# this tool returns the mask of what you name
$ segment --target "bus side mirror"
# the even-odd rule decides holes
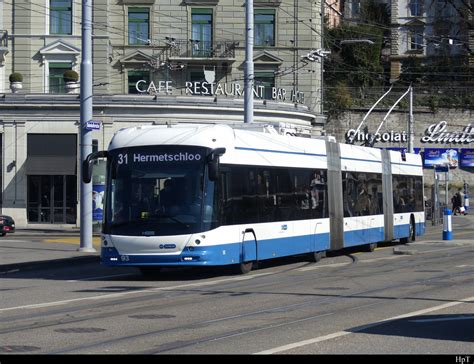
[[[219,176],[219,157],[225,153],[226,152],[226,148],[217,148],[213,150],[208,154],[207,158],[208,168],[208,172],[209,180],[213,181],[217,181]]]
[[[109,152],[105,151],[100,151],[89,154],[83,162],[82,167],[82,179],[84,183],[90,183],[92,178],[93,163],[99,158],[107,158]]]

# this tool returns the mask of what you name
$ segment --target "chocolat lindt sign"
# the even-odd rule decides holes
[[[465,144],[469,143],[474,142],[474,128],[469,124],[460,131],[447,131],[447,121],[440,121],[439,123],[431,125],[426,129],[425,134],[421,139],[421,143],[443,143],[447,144],[452,143],[458,143]]]
[[[474,142],[474,128],[470,123],[461,130],[456,130],[448,129],[448,125],[447,121],[441,121],[435,124],[431,124],[425,131],[423,136],[420,140],[421,143],[459,144],[466,144]],[[375,141],[383,143],[392,142],[407,142],[408,134],[406,131],[395,131],[391,130],[375,135]],[[352,138],[356,141],[362,142],[369,139],[369,133],[365,133],[361,131],[356,132],[356,129],[351,129],[346,132],[346,139]]]

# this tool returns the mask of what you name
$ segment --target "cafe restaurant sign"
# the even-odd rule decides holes
[[[448,125],[447,121],[441,121],[436,124],[432,124],[425,130],[424,135],[420,140],[421,143],[464,144],[474,142],[474,128],[469,124],[461,130],[448,130]],[[398,132],[393,130],[382,133],[377,133],[375,136],[375,142],[407,142],[408,133],[405,131]],[[369,139],[370,133],[365,133],[361,131],[356,132],[355,128],[347,131],[345,136],[348,141],[352,137],[354,141],[363,142]]]
[[[205,82],[185,82],[185,89],[186,95],[215,96],[222,96],[241,97],[244,93],[244,87],[238,83],[223,83]],[[172,87],[172,81],[160,81],[155,84],[152,80],[149,84],[144,80],[140,80],[135,84],[136,90],[140,93],[147,93],[156,95],[161,94],[171,95],[173,90]],[[304,97],[304,93],[296,90],[291,90],[289,93],[286,89],[273,87],[271,89],[271,94],[268,94],[272,100],[281,101],[285,101],[303,104],[305,100]],[[261,85],[256,85],[253,89],[254,97],[258,99],[264,99],[267,94],[267,88]]]

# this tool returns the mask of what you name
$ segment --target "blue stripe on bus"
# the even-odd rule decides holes
[[[326,155],[324,154],[318,154],[301,152],[281,151],[277,150],[263,149],[254,148],[240,147],[236,147],[234,148],[238,150],[253,151],[263,152],[276,153],[289,154],[300,155],[317,156],[322,157],[326,157]]]
[[[240,257],[243,256],[243,261],[249,261],[256,260],[258,251],[258,259],[262,260],[313,252],[314,251],[324,251],[329,249],[329,233],[324,234],[310,235],[274,239],[258,240],[257,246],[254,240],[247,241],[242,245],[241,243],[223,244],[215,246],[198,246],[190,248],[185,248],[181,254],[175,255],[165,255],[161,254],[153,255],[149,254],[145,255],[138,254],[122,255],[114,248],[101,247],[101,260],[102,264],[113,266],[162,265],[163,266],[198,265],[227,265],[240,263]]]
[[[240,147],[235,147],[235,149],[239,150],[252,151],[287,154],[299,155],[303,155],[323,157],[327,157],[327,155],[325,154],[320,154],[300,152],[281,151],[277,150],[263,149],[256,148]],[[342,160],[346,160],[377,163],[382,163],[382,161],[378,160],[369,160],[357,158],[343,157],[341,157]],[[420,165],[405,163],[393,162],[390,164],[395,165],[407,166],[416,167],[423,167]]]
[[[356,158],[342,157],[341,156],[341,160],[346,160],[357,161],[366,162],[379,163],[381,164],[382,162],[378,160],[369,160]]]
[[[395,225],[394,228],[394,239],[399,239],[408,236],[410,227],[409,224],[405,224],[401,225]],[[415,230],[416,236],[424,235],[425,231],[425,224],[426,223],[422,222],[420,223],[416,223],[415,226]]]
[[[375,242],[384,241],[385,237],[384,227],[377,227],[373,228],[352,231],[348,231],[344,232],[344,247],[350,247],[367,244],[371,242]]]
[[[396,165],[405,166],[415,167],[422,168],[422,165],[410,164],[406,163],[392,162],[391,163],[392,165]]]

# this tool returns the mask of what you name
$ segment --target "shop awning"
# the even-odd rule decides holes
[[[26,175],[76,175],[76,167],[77,161],[75,155],[65,156],[46,156],[28,156],[26,162]]]

